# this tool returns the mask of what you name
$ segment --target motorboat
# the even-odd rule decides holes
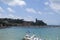
[[[27,34],[26,34],[24,38],[22,39],[25,40],[41,40],[43,39],[39,38],[35,35],[34,34],[31,36]]]

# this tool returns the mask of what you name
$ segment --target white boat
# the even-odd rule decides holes
[[[42,40],[42,39],[37,37],[34,35],[31,36],[29,35],[27,33],[23,39],[24,40]]]

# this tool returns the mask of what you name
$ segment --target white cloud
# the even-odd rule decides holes
[[[37,11],[32,8],[26,8],[26,11],[30,13],[37,13],[35,12]]]
[[[26,8],[26,11],[29,13],[41,14],[40,15],[43,13],[41,11],[33,9],[34,8]]]
[[[43,13],[41,11],[37,11],[39,12],[37,13],[41,15]]]
[[[56,12],[60,13],[60,0],[48,0],[50,1],[50,5],[49,5],[51,8],[52,9]]]
[[[0,12],[4,12],[3,8],[1,6],[0,8]]]
[[[24,6],[26,5],[26,2],[22,0],[0,0],[3,2],[11,6],[17,6],[15,5]]]
[[[19,3],[17,3],[21,6],[22,6],[26,5],[25,1],[19,1]]]
[[[49,5],[49,2],[46,2],[43,4],[48,5]]]
[[[9,8],[6,9],[10,12],[14,12],[13,13],[15,12],[13,9]]]

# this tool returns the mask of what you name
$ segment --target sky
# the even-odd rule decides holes
[[[38,20],[42,20],[49,25],[60,25],[60,0],[0,0],[0,18],[10,18],[19,19],[23,19],[27,21],[35,21],[36,17]]]

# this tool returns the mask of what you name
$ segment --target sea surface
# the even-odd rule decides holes
[[[12,27],[8,28],[0,29],[0,40],[22,40],[23,38],[27,33],[31,36],[34,34],[35,35],[43,40],[60,40],[60,27],[50,27],[38,28],[31,27],[31,28],[24,27],[20,27],[16,26],[18,27]]]

